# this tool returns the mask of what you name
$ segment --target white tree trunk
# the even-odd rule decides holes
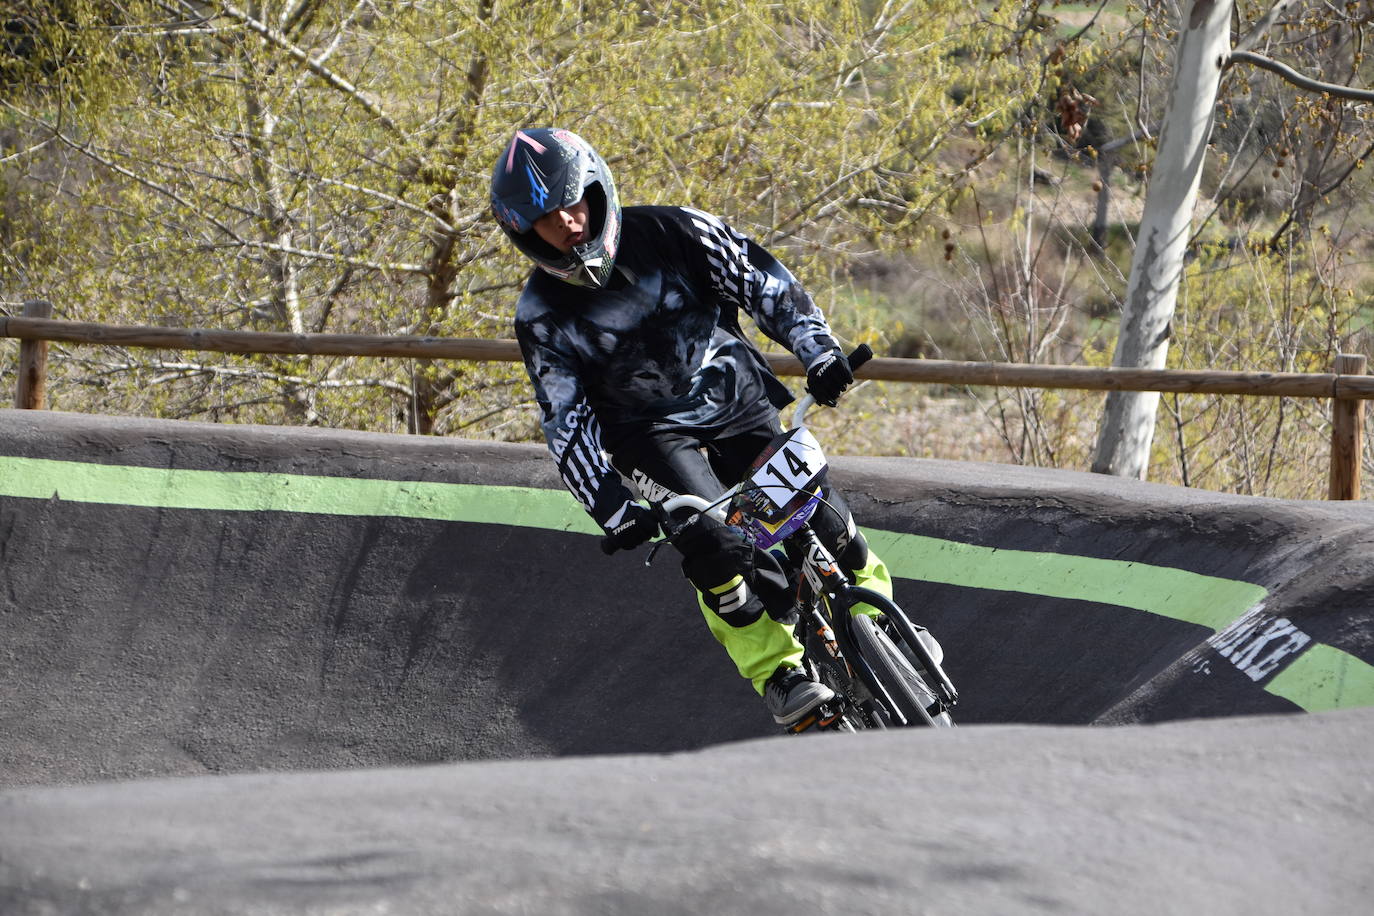
[[[1221,74],[1230,52],[1230,22],[1233,0],[1193,0],[1184,4],[1184,18],[1180,24],[1174,74],[1133,257],[1113,366],[1160,369],[1164,366],[1194,205],[1212,126]],[[1113,392],[1108,394],[1092,468],[1094,472],[1145,479],[1159,398],[1156,392]]]

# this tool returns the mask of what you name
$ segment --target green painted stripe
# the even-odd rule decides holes
[[[1137,609],[1221,631],[1260,602],[1268,594],[1260,585],[1207,576],[1173,568],[1067,555],[990,548],[921,536],[866,529],[867,539],[895,576],[963,586],[1077,600]],[[1332,646],[1316,643],[1272,679],[1263,689],[1310,712],[1374,705],[1374,666]]]
[[[1266,589],[1253,584],[1140,563],[1059,554],[991,548],[928,537],[867,529],[864,535],[896,576],[956,585],[1100,603],[1137,609],[1218,630],[1225,627],[1265,597]]]
[[[1257,604],[1268,594],[1261,586],[1166,567],[1066,555],[990,548],[932,538],[877,530],[865,530],[867,539],[895,576],[962,586],[1092,602],[1141,610],[1221,631]],[[1263,687],[1309,712],[1374,705],[1374,667],[1330,645],[1314,644]]]
[[[116,466],[43,459],[0,457],[0,495],[158,508],[228,511],[267,511],[350,516],[404,517],[454,521],[502,524],[599,535],[600,531],[567,491],[518,487],[399,481],[250,472],[232,472]]]
[[[268,511],[370,517],[402,517],[510,525],[585,534],[601,533],[566,491],[521,487],[396,481],[265,473],[162,469],[0,456],[0,496],[161,508],[227,511]],[[1263,587],[1166,567],[1069,555],[992,548],[871,528],[864,532],[896,577],[1132,608],[1210,628],[1222,630],[1266,596]],[[1374,667],[1331,646],[1317,644],[1296,659],[1265,688],[1309,711],[1374,705]]]
[[[1291,701],[1308,712],[1315,712],[1354,707],[1374,706],[1374,667],[1332,646],[1317,643],[1295,659],[1265,686],[1268,691]]]

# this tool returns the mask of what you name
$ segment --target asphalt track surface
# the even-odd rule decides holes
[[[958,730],[794,739],[776,734],[759,702],[709,636],[672,559],[600,555],[593,530],[559,485],[543,448],[347,433],[0,411],[0,913],[1216,913],[1367,913],[1374,865],[1374,506],[1242,498],[1050,470],[891,459],[837,459],[832,473],[897,578],[897,599],[940,638],[961,696]]]

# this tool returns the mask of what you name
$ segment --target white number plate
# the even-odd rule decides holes
[[[810,494],[815,483],[826,469],[826,459],[819,443],[807,428],[802,427],[792,431],[789,439],[761,466],[752,474],[751,483],[761,491],[771,503],[781,509],[787,506],[794,495],[799,492]]]

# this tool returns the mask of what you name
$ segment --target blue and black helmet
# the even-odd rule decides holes
[[[573,285],[600,289],[610,278],[620,240],[621,211],[612,176],[606,164],[590,144],[576,134],[562,128],[537,128],[517,131],[494,165],[491,183],[491,201],[494,217],[518,248],[545,271]],[[565,255],[542,240],[534,229],[535,220],[557,209],[569,207],[585,198],[589,208],[587,240]]]

